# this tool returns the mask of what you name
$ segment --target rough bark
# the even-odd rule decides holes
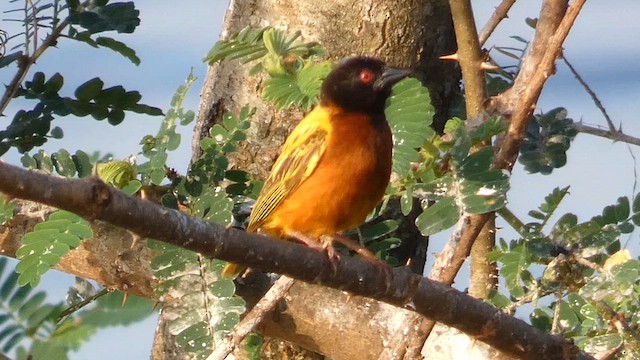
[[[335,60],[354,55],[366,55],[381,58],[397,66],[414,67],[429,88],[434,106],[439,109],[438,120],[445,119],[451,95],[458,90],[459,75],[454,71],[455,63],[438,61],[437,57],[455,51],[455,41],[448,5],[445,0],[365,1],[348,1],[340,0],[324,1],[260,0],[246,1],[232,0],[224,21],[223,38],[247,26],[257,27],[272,26],[293,32],[301,31],[304,41],[317,41],[326,49],[329,58]],[[246,143],[234,159],[234,164],[262,178],[266,177],[288,133],[301,117],[301,113],[288,111],[280,112],[263,102],[260,96],[262,79],[258,77],[248,77],[248,67],[232,61],[210,66],[202,92],[197,124],[192,145],[194,160],[200,155],[199,141],[225,111],[237,111],[246,104],[257,108]]]

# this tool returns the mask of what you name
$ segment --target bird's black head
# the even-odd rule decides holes
[[[389,96],[393,85],[410,74],[410,71],[387,66],[380,60],[368,57],[353,57],[342,61],[329,73],[322,86],[321,95],[321,104],[326,105],[336,105],[348,111],[375,114],[384,112],[385,101]]]

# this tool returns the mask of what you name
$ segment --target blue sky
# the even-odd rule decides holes
[[[128,90],[139,90],[143,95],[143,103],[166,108],[177,86],[183,83],[191,69],[200,80],[194,85],[185,106],[197,111],[198,95],[207,68],[200,60],[217,40],[227,1],[166,0],[162,1],[139,1],[135,4],[141,11],[142,23],[133,35],[115,36],[136,50],[143,63],[137,67],[108,50],[98,50],[66,40],[61,41],[57,49],[51,49],[38,63],[35,69],[51,74],[57,71],[65,75],[65,88],[70,89],[97,75],[107,81],[107,86],[121,84]],[[636,120],[640,109],[640,70],[636,62],[640,57],[640,44],[637,40],[640,30],[636,15],[640,13],[640,2],[629,0],[587,2],[565,45],[565,54],[600,97],[614,121],[630,134],[640,134],[640,123]],[[632,195],[635,182],[634,170],[637,165],[629,152],[637,153],[638,149],[588,135],[578,135],[569,152],[568,165],[549,176],[527,174],[518,166],[514,171],[509,201],[511,210],[524,217],[527,211],[537,206],[554,187],[571,185],[571,194],[559,211],[574,211],[582,221],[600,212],[603,206],[614,203],[619,195]],[[66,139],[49,142],[44,148],[55,152],[58,148],[110,151],[119,159],[139,152],[138,142],[145,134],[154,134],[162,119],[134,115],[126,118],[124,124],[116,127],[89,118],[60,120],[56,123],[65,130]],[[91,343],[72,356],[73,359],[148,359],[155,323],[152,318],[144,322],[129,328],[115,328],[100,332]],[[604,125],[604,120],[591,101],[563,64],[558,63],[558,74],[550,79],[538,106],[543,112],[562,105],[569,110],[569,117],[591,124]],[[534,32],[524,24],[524,17],[536,17],[540,1],[519,1],[487,45],[515,46],[520,44],[509,38],[513,34],[529,40]],[[49,286],[51,299],[61,299],[73,278],[51,272],[43,282]],[[170,157],[171,165],[179,169],[185,169],[190,155],[190,133],[186,129],[183,133],[183,147]],[[474,0],[479,29],[484,25],[499,0]],[[8,123],[19,104],[14,104],[0,120],[0,129]],[[435,238],[430,253],[436,252],[447,236]],[[6,161],[18,164],[19,154],[11,153],[2,157]],[[638,239],[635,233],[630,235],[634,255],[638,255]],[[12,73],[2,68],[0,81],[7,83]],[[9,9],[11,4],[2,2],[0,12]],[[509,233],[499,234],[508,238]]]

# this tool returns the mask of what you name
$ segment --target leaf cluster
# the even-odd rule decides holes
[[[534,115],[528,126],[520,151],[519,162],[524,165],[525,170],[531,173],[540,173],[546,175],[550,174],[554,169],[559,168],[565,165],[567,160],[567,155],[571,142],[577,134],[577,130],[573,126],[573,120],[567,117],[567,111],[563,108],[557,108],[543,114]]]
[[[330,71],[330,63],[315,61],[325,53],[315,42],[304,43],[299,40],[301,33],[288,34],[281,30],[270,27],[255,29],[247,27],[227,39],[218,41],[204,59],[210,64],[220,61],[237,59],[242,63],[257,62],[249,72],[253,75],[264,72],[269,76],[264,83],[263,95],[265,99],[273,103],[280,109],[286,109],[292,107],[297,107],[308,110],[317,103],[322,81]]]
[[[15,96],[38,100],[33,110],[19,110],[5,130],[0,131],[0,154],[5,152],[12,146],[17,148],[21,152],[26,152],[45,143],[49,137],[58,139],[63,137],[63,131],[60,127],[50,128],[55,116],[63,116],[74,115],[80,117],[91,116],[97,120],[107,119],[110,124],[118,126],[124,119],[126,111],[150,115],[158,115],[162,114],[160,109],[139,103],[141,96],[137,91],[125,91],[122,86],[117,86],[105,88],[102,79],[94,78],[79,86],[75,91],[75,98],[65,97],[60,96],[59,91],[63,85],[63,77],[58,72],[47,80],[42,72],[36,72],[31,80],[25,82],[24,87],[19,88]]]
[[[454,225],[463,213],[479,214],[497,210],[505,206],[507,192],[509,188],[509,176],[506,171],[492,169],[493,149],[490,145],[474,150],[482,141],[490,139],[506,129],[505,125],[499,117],[495,117],[484,123],[473,132],[469,134],[460,121],[456,119],[449,122],[444,129],[451,135],[451,141],[435,143],[431,149],[432,158],[430,170],[422,172],[422,176],[410,185],[411,194],[422,199],[425,206],[424,211],[416,218],[416,225],[424,235],[430,235],[446,229]],[[403,213],[408,214],[413,202],[407,195],[403,195]],[[444,171],[438,169],[439,164],[446,164],[449,168]]]
[[[198,359],[205,359],[228,333],[240,321],[240,316],[245,310],[245,303],[242,298],[235,296],[235,285],[232,279],[221,278],[221,272],[224,265],[222,261],[205,259],[193,252],[171,245],[150,240],[149,247],[161,253],[152,260],[151,266],[158,281],[158,285],[155,289],[157,300],[163,302],[163,311],[165,318],[171,319],[168,325],[169,332],[176,337],[177,344],[186,352]]]
[[[568,188],[556,188],[537,209],[528,213],[534,220],[526,224],[516,224],[516,228],[522,237],[508,242],[501,240],[500,247],[490,254],[489,260],[501,263],[500,270],[508,296],[495,292],[491,299],[492,303],[511,312],[523,304],[532,303],[535,307],[530,316],[531,323],[540,329],[571,337],[586,351],[598,353],[620,349],[624,359],[630,359],[639,356],[640,343],[638,339],[637,317],[640,303],[640,261],[631,258],[627,250],[621,250],[620,236],[633,231],[640,223],[640,194],[634,198],[633,203],[626,197],[620,197],[616,204],[605,207],[602,214],[580,223],[575,214],[565,213],[553,224],[549,222],[568,192]],[[614,319],[624,319],[617,327]]]
[[[63,75],[56,73],[48,78],[43,72],[35,72],[32,79],[6,87],[0,111],[4,111],[11,100],[18,98],[37,101],[32,109],[23,109],[16,112],[12,120],[4,130],[0,130],[0,156],[12,147],[23,153],[42,145],[49,139],[59,139],[63,137],[62,129],[51,125],[55,118],[72,115],[80,117],[91,116],[97,120],[107,119],[110,124],[117,125],[124,121],[125,111],[149,115],[162,115],[160,109],[140,103],[141,95],[136,91],[126,91],[123,87],[118,85],[105,88],[102,80],[97,77],[89,80],[77,87],[73,97],[62,96],[60,92],[64,82]],[[116,2],[110,4],[104,0],[81,3],[76,0],[70,0],[63,4],[58,1],[42,5],[29,3],[22,9],[15,10],[24,12],[24,19],[17,19],[25,24],[25,42],[15,47],[23,49],[7,55],[0,57],[0,68],[5,68],[17,62],[18,68],[16,78],[21,79],[41,55],[50,47],[58,44],[58,39],[67,38],[87,43],[95,47],[101,46],[114,50],[138,65],[139,59],[135,56],[135,52],[123,43],[111,38],[103,36],[93,39],[91,35],[112,31],[120,33],[132,33],[139,23],[139,11],[135,9],[133,2]],[[48,35],[38,44],[38,38],[46,30]],[[15,39],[19,34],[15,34],[7,40]],[[63,35],[64,29],[68,30],[68,35]]]
[[[93,233],[87,221],[72,213],[63,210],[52,213],[47,220],[37,224],[32,231],[23,236],[21,246],[16,252],[16,256],[20,261],[15,270],[19,275],[18,282],[21,287],[29,283],[33,288],[38,284],[42,275],[51,268],[59,263],[61,258],[80,245],[81,241],[93,237]]]

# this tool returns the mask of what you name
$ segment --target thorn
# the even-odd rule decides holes
[[[458,54],[456,53],[452,53],[454,54],[440,56],[439,59],[444,60],[453,60],[458,61]]]
[[[347,296],[345,303],[349,303],[350,301],[354,296],[353,294],[349,293],[346,294]]]
[[[496,70],[500,68],[499,67],[493,64],[486,62],[482,62],[480,66],[480,69],[486,71]]]
[[[142,237],[137,234],[130,232],[130,233],[132,237],[132,242],[130,248],[130,249],[134,249],[138,243],[142,240]]]
[[[246,268],[241,274],[239,277],[239,278],[244,279],[250,275],[254,272],[252,268]]]

